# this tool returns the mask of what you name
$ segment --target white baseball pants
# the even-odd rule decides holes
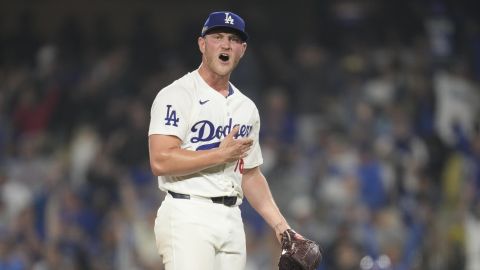
[[[207,199],[194,198],[188,199],[177,199],[168,194],[157,212],[154,229],[158,251],[163,258],[163,262],[166,270],[244,270],[246,261],[246,249],[245,234],[240,210],[238,206],[229,207],[222,204],[213,203]]]

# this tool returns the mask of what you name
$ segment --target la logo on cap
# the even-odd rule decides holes
[[[225,20],[224,20],[226,24],[230,24],[233,25],[234,23],[234,21],[230,14],[227,12],[225,12]]]

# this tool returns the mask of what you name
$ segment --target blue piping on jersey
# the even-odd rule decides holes
[[[206,150],[215,148],[219,147],[220,143],[221,142],[216,142],[214,143],[202,145],[196,148],[197,152],[199,150]]]
[[[229,82],[229,91],[227,96],[228,98],[231,94],[232,96],[234,92],[233,88]]]

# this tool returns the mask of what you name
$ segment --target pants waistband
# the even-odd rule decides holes
[[[237,197],[235,196],[221,196],[217,197],[202,197],[214,203],[222,204],[226,206],[232,206],[236,205],[237,201]],[[174,191],[168,191],[168,192],[173,198],[178,199],[191,199],[192,197],[191,195],[173,192]]]

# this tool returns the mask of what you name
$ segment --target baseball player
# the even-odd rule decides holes
[[[158,211],[154,229],[158,249],[167,270],[218,269],[240,270],[245,268],[246,256],[245,234],[239,206],[245,198],[273,229],[278,238],[289,226],[275,203],[265,178],[259,168],[263,161],[259,143],[260,118],[256,105],[229,81],[231,74],[245,53],[247,46],[247,37],[244,20],[230,11],[210,13],[202,29],[197,43],[203,58],[199,68],[185,75],[161,90],[153,101],[149,131],[149,153],[152,172],[158,177],[160,189],[167,193]]]

